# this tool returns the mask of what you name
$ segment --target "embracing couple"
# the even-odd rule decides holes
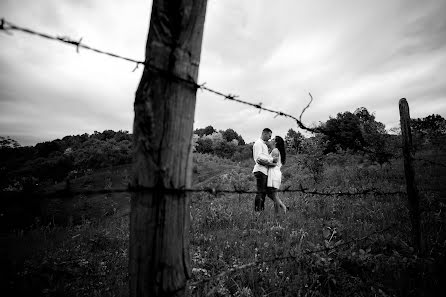
[[[281,170],[281,166],[285,163],[286,159],[285,144],[283,139],[279,136],[270,141],[272,133],[271,129],[265,128],[262,132],[261,137],[253,144],[253,156],[255,163],[253,171],[256,179],[257,187],[257,191],[254,208],[255,211],[264,211],[265,197],[267,196],[274,201],[274,206],[276,215],[279,211],[279,206],[286,213],[287,208],[277,196],[277,190],[280,188],[282,175]],[[269,152],[268,146],[271,146],[271,152]]]

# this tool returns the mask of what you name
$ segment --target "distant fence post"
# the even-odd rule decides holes
[[[400,123],[401,127],[402,143],[402,147],[404,162],[404,167],[409,208],[412,231],[411,235],[414,248],[419,252],[423,252],[421,229],[420,216],[419,197],[414,175],[414,170],[412,162],[413,158],[412,137],[411,133],[410,120],[409,106],[406,99],[402,97],[399,101]]]
[[[131,297],[162,296],[181,296],[185,294],[187,281],[190,277],[189,234],[189,197],[184,191],[166,191],[166,188],[182,189],[190,188],[192,171],[192,140],[197,86],[186,81],[197,81],[207,0],[183,0],[173,1],[153,0],[149,31],[146,47],[145,68],[135,96],[134,109],[135,115],[133,127],[133,171],[132,186],[136,189],[143,187],[155,188],[155,191],[137,191],[132,194],[130,220],[129,265],[129,292]]]

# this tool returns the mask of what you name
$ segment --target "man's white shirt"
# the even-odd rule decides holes
[[[259,171],[265,174],[266,176],[268,173],[268,168],[265,166],[261,165],[257,163],[257,160],[260,154],[264,153],[264,154],[268,155],[268,148],[264,141],[260,138],[254,143],[253,148],[253,156],[254,160],[256,163],[252,172],[254,173],[255,172]]]

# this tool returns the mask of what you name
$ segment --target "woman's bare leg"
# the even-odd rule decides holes
[[[287,210],[287,207],[285,205],[278,196],[278,194],[276,191],[275,200],[275,204],[279,206],[278,207],[282,208],[284,212],[285,214]],[[278,211],[277,209],[276,214]]]
[[[279,212],[279,208],[282,208],[286,214],[286,209],[287,209],[283,202],[278,197],[278,193],[276,189],[274,188],[268,188],[268,196],[272,199],[274,203],[274,208],[276,216]]]

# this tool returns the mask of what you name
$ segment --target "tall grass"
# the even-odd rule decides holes
[[[192,221],[190,232],[192,268],[191,285],[234,267],[258,261],[258,265],[226,274],[221,278],[197,284],[189,288],[188,294],[192,296],[413,296],[421,294],[435,297],[439,288],[444,288],[446,238],[444,192],[425,189],[435,187],[440,190],[446,175],[443,169],[418,164],[416,169],[421,191],[423,234],[429,252],[422,257],[415,253],[410,241],[410,228],[405,195],[389,196],[360,195],[349,197],[322,197],[296,193],[284,193],[279,196],[290,209],[286,214],[274,215],[272,200],[267,200],[265,212],[254,213],[254,195],[247,194],[218,196],[202,193],[192,195],[191,211]],[[81,222],[62,227],[51,224],[42,225],[38,222],[31,228],[10,233],[4,239],[8,246],[8,287],[11,292],[39,296],[127,296],[128,218],[118,209],[110,215],[89,210],[90,217],[84,217]],[[311,171],[298,161],[305,156],[290,156],[284,169],[284,186],[311,188],[328,191],[352,191],[375,187],[384,192],[405,189],[401,159],[383,167],[366,164],[359,165],[356,156],[324,164],[321,178],[316,183]],[[255,189],[255,181],[251,172],[251,162],[241,164],[204,155],[195,156],[195,186],[250,190]],[[393,228],[347,245],[341,244],[362,237],[388,226]],[[97,196],[91,203],[83,198],[78,201],[92,208],[99,208]],[[261,261],[291,254],[295,256],[287,260],[267,262]],[[312,254],[305,252],[326,247],[338,247],[330,251]]]

